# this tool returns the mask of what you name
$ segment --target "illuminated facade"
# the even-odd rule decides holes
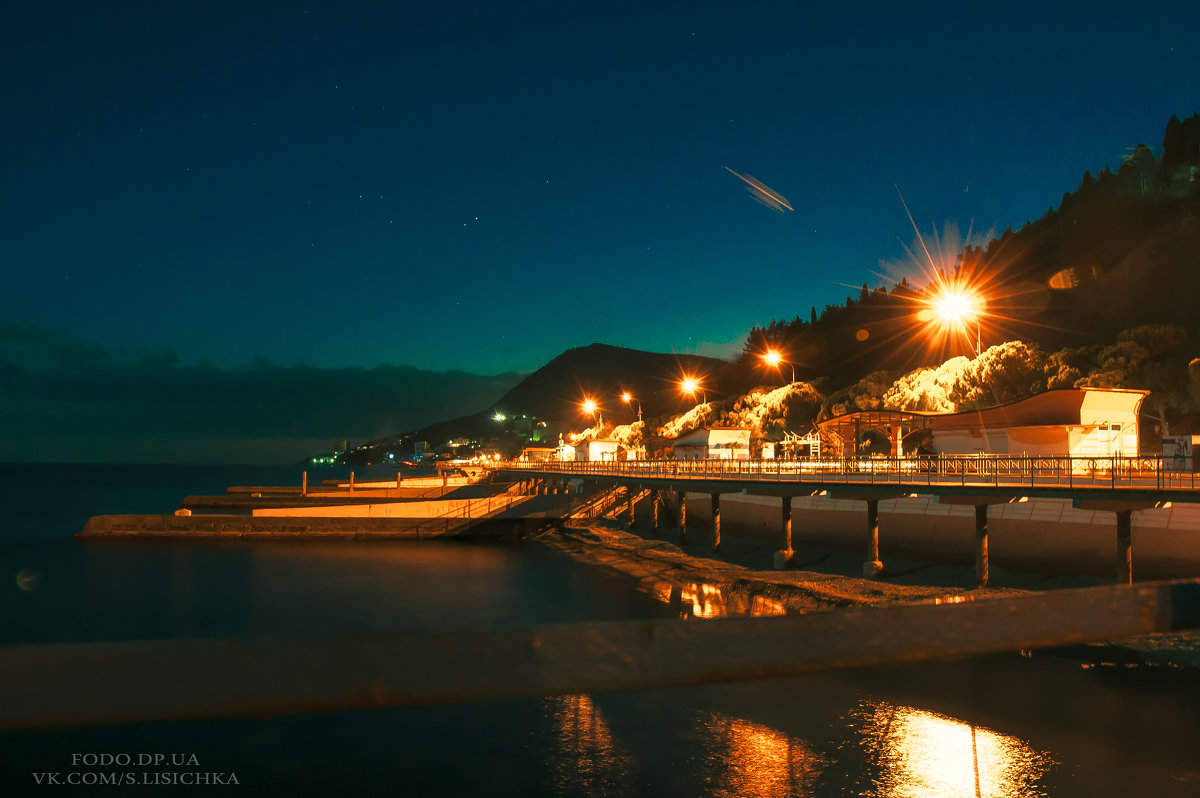
[[[1148,391],[1100,388],[1053,389],[1021,400],[987,408],[953,413],[892,410],[861,411],[832,418],[817,424],[823,441],[846,456],[860,455],[867,433],[883,434],[891,443],[890,455],[902,456],[907,448],[901,441],[924,437],[933,452],[954,455],[985,454],[1082,457],[1135,456],[1139,454],[1139,410]]]
[[[1021,454],[1084,457],[1121,455],[1136,456],[1139,452],[1139,409],[1148,392],[1138,390],[1083,388],[1048,391],[1019,401],[980,410],[931,416],[930,421],[934,449],[949,454]]]
[[[683,460],[694,459],[721,459],[748,460],[750,456],[750,442],[751,430],[747,428],[725,427],[702,427],[680,436],[675,440],[673,446],[675,459]]]

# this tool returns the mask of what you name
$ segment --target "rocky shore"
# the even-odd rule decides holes
[[[902,603],[1003,597],[1031,590],[1058,590],[1105,584],[1105,580],[1072,574],[993,573],[992,587],[973,587],[969,568],[959,564],[890,559],[888,579],[866,579],[852,575],[862,559],[853,552],[798,548],[797,568],[770,571],[761,566],[770,558],[770,545],[759,539],[725,536],[720,554],[713,554],[702,529],[688,533],[693,540],[681,545],[666,538],[679,535],[676,529],[662,529],[658,535],[627,529],[621,522],[593,520],[587,526],[565,527],[558,533],[541,538],[543,543],[575,559],[634,577],[644,592],[678,609],[682,616],[704,618],[731,615],[757,615],[790,614]],[[1200,668],[1200,629],[1187,632],[1089,644],[1051,653],[1077,658],[1082,666]]]

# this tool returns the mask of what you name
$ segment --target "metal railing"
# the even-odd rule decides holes
[[[951,485],[989,485],[997,487],[1098,487],[1164,490],[1196,488],[1196,473],[1166,470],[1162,456],[1070,456],[982,455],[943,455],[924,457],[873,457],[791,460],[644,460],[540,462],[502,461],[492,466],[497,469],[582,476],[603,476],[690,479],[731,479],[779,482],[844,482],[848,484]]]

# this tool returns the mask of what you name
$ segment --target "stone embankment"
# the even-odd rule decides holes
[[[499,516],[527,499],[509,486],[459,477],[433,477],[391,482],[339,483],[331,481],[317,488],[281,486],[233,486],[222,496],[188,496],[174,515],[141,514],[96,516],[90,519],[78,536],[91,539],[138,538],[304,537],[368,539],[406,538],[419,539],[465,534],[481,522]],[[196,510],[226,510],[224,513],[203,513]],[[506,527],[498,532],[506,536],[514,533]]]

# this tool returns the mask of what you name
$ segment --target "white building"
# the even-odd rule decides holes
[[[609,440],[588,440],[578,442],[573,446],[574,461],[613,461],[617,459],[617,455],[620,445],[617,441]]]
[[[1138,456],[1140,407],[1148,391],[1104,388],[1054,389],[1013,402],[977,410],[949,413],[879,409],[854,412],[822,421],[818,425],[823,440],[831,444],[834,456],[859,456],[869,433],[875,433],[889,440],[891,456],[905,456],[904,439],[911,435],[927,436],[935,452],[951,455],[1016,455],[1074,457]]]
[[[719,459],[748,460],[750,456],[750,442],[751,430],[747,428],[725,427],[701,427],[678,437],[674,442],[674,458],[678,460],[701,459]]]
[[[946,453],[1017,454],[1082,457],[1105,456],[1138,456],[1138,425],[1140,406],[1148,392],[1139,390],[1082,388],[1053,390],[1011,403],[979,410],[937,415],[930,419],[935,450]]]

